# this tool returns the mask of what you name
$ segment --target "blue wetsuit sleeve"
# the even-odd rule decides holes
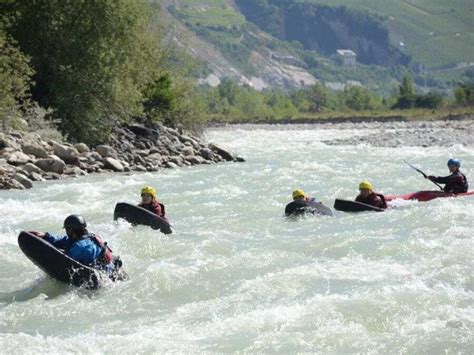
[[[44,240],[45,240],[53,245],[58,248],[63,249],[65,248],[67,244],[68,238],[67,236],[57,236],[53,235],[48,232],[45,234]]]

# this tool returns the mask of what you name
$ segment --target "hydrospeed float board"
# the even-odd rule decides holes
[[[153,229],[159,229],[162,233],[167,234],[172,234],[171,226],[165,219],[139,206],[123,202],[116,204],[114,212],[114,220],[122,218],[132,224],[137,224],[149,226]]]
[[[35,264],[51,277],[59,281],[77,286],[84,285],[89,288],[95,288],[99,287],[99,272],[93,268],[84,265],[76,261],[65,254],[59,249],[55,247],[47,241],[28,232],[22,231],[18,237],[18,244],[23,253]]]
[[[384,211],[384,209],[376,207],[366,204],[355,201],[339,199],[336,199],[334,204],[334,208],[339,211],[349,212],[353,212],[374,211],[380,212]]]

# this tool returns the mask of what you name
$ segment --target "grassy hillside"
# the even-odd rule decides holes
[[[451,82],[462,75],[464,69],[436,72],[436,68],[451,66],[465,62],[474,62],[474,27],[472,19],[474,15],[474,2],[469,0],[294,0],[294,3],[308,3],[330,6],[345,6],[363,13],[373,14],[388,29],[389,41],[393,47],[410,56],[413,63],[420,63],[427,69],[425,73],[414,75],[417,84],[445,89],[451,86]],[[304,60],[312,74],[324,82],[333,81],[344,82],[348,80],[356,80],[373,90],[388,93],[395,89],[399,81],[407,70],[399,66],[387,68],[371,65],[359,65],[354,68],[343,67],[335,60],[335,56],[325,56],[318,52],[304,50],[300,43],[283,41],[263,32],[252,23],[248,22],[241,12],[235,8],[233,0],[165,0],[164,4],[173,16],[202,38],[211,43],[237,68],[247,75],[255,75],[255,68],[251,62],[251,53],[256,50],[266,48],[278,53],[289,53]],[[276,4],[291,1],[264,0],[270,4]],[[265,21],[271,21],[270,17],[265,17]],[[400,47],[400,41],[406,45]]]
[[[469,0],[342,0],[297,0],[303,2],[335,6],[346,6],[383,16],[386,24],[389,29],[391,39],[394,45],[399,45],[400,41],[404,43],[407,53],[411,55],[414,61],[422,63],[426,67],[439,67],[451,65],[462,62],[474,62],[474,2]]]

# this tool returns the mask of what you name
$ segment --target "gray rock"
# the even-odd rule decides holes
[[[90,148],[84,143],[78,143],[74,145],[75,148],[79,153],[83,153],[90,152]]]
[[[103,160],[104,166],[106,169],[110,169],[117,172],[123,172],[124,170],[124,166],[117,160],[113,158],[109,157],[108,157]]]
[[[194,150],[192,146],[188,146],[184,147],[181,151],[181,154],[186,157],[189,156],[194,156],[195,154]]]
[[[206,163],[206,161],[203,157],[199,156],[186,156],[185,159],[186,162],[188,162],[193,165]]]
[[[210,149],[219,155],[227,161],[233,161],[235,160],[235,156],[233,154],[226,150],[214,144],[210,143],[209,146]]]
[[[16,173],[13,177],[13,179],[14,179],[20,183],[27,189],[29,189],[33,187],[32,181],[29,179],[24,175],[20,173]]]
[[[169,161],[177,165],[178,166],[182,166],[184,162],[184,158],[181,156],[173,156],[169,159],[171,160]]]
[[[22,190],[26,187],[19,182],[11,177],[3,176],[1,177],[0,178],[0,189],[18,189]]]
[[[55,143],[53,147],[54,150],[54,154],[67,163],[70,164],[78,165],[79,163],[78,157],[79,153],[76,148],[69,146],[61,144]]]
[[[88,174],[86,173],[88,172],[84,171],[78,167],[68,167],[64,170],[63,174],[67,175],[78,176],[83,176]]]
[[[212,160],[215,154],[213,153],[211,149],[207,148],[202,148],[199,152],[199,153],[203,158],[208,160]]]
[[[39,145],[30,144],[26,144],[22,146],[22,150],[25,154],[29,154],[34,156],[38,158],[47,158],[48,156],[48,152],[43,147]]]
[[[28,174],[28,176],[31,180],[36,181],[45,181],[45,180],[42,176],[41,174],[34,172],[32,172]]]
[[[98,152],[89,152],[91,153],[87,153],[86,156],[89,162],[94,163],[92,162],[102,161],[103,158],[102,157]]]
[[[53,172],[48,172],[47,174],[46,172],[45,178],[48,180],[57,180],[61,179],[61,175],[57,173]]]
[[[192,148],[198,149],[200,148],[200,144],[194,139],[188,136],[184,135],[183,135],[179,137],[182,142],[184,143],[188,143],[192,145],[194,147]]]
[[[35,162],[36,167],[37,166],[44,171],[49,173],[62,174],[64,170],[66,165],[65,162],[58,158],[58,159],[53,158],[50,158],[46,159],[40,159]]]
[[[30,162],[30,157],[24,153],[20,151],[15,151],[17,152],[14,152],[8,157],[7,162],[12,165],[17,166],[26,164],[29,160]]]
[[[104,158],[111,157],[113,158],[117,157],[117,153],[115,149],[108,145],[100,145],[96,147],[97,152]]]
[[[150,156],[152,154],[160,153],[160,149],[158,147],[154,146],[151,148],[150,148],[149,152]]]
[[[177,168],[178,166],[178,165],[170,161],[169,161],[165,163],[165,167],[170,168]]]
[[[142,172],[146,172],[147,170],[144,166],[140,165],[138,165],[133,169],[136,171]]]
[[[41,174],[45,172],[40,168],[34,164],[32,163],[28,163],[20,167],[21,169],[29,174],[34,173]]]

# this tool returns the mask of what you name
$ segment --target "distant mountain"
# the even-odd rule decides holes
[[[259,88],[288,88],[311,84],[319,80],[329,85],[336,85],[352,81],[380,91],[392,91],[402,75],[408,71],[414,75],[418,85],[443,89],[447,88],[451,80],[458,78],[466,68],[474,65],[474,2],[469,0],[234,0],[160,0],[164,12],[181,33],[187,33],[187,43],[182,43],[191,55],[203,62],[209,75],[200,81],[215,85],[225,76]],[[357,65],[353,65],[345,58],[340,49],[350,50],[355,54]]]

